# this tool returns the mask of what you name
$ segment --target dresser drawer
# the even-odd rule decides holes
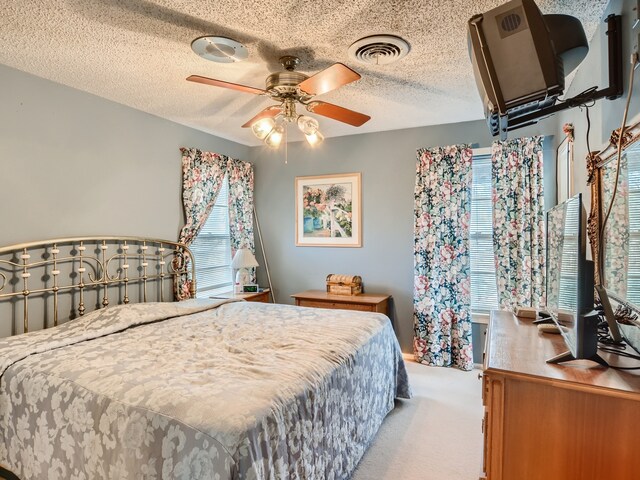
[[[312,290],[303,292],[292,295],[295,300],[297,306],[330,309],[339,309],[360,311],[367,312],[379,312],[388,315],[389,295],[371,294],[361,294],[352,296],[331,294],[324,291]]]
[[[300,299],[297,301],[297,305],[305,307],[321,308],[330,309],[343,309],[347,310],[368,311],[375,311],[375,306],[360,304],[356,304],[337,302],[328,302],[313,300]]]

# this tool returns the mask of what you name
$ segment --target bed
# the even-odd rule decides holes
[[[410,391],[400,350],[389,319],[382,314],[219,300],[191,300],[180,302],[131,303],[133,275],[128,274],[126,283],[117,282],[124,270],[138,270],[148,283],[155,274],[162,290],[167,276],[190,281],[190,253],[183,245],[145,242],[146,250],[131,246],[122,251],[123,240],[113,240],[115,253],[109,256],[96,240],[99,261],[90,277],[85,270],[83,296],[94,282],[97,304],[109,303],[109,289],[128,302],[96,310],[51,328],[0,339],[0,464],[22,479],[164,478],[171,479],[348,479],[397,398],[410,398]],[[19,298],[4,291],[9,284],[19,294],[27,264],[23,247],[12,258],[18,282],[0,268],[0,301]],[[37,263],[51,260],[50,250],[61,250],[59,242],[43,247]],[[67,299],[73,306],[92,304],[84,299]],[[39,289],[22,290],[24,300]],[[69,241],[70,251],[77,250],[78,241]],[[44,303],[64,303],[49,296]],[[13,312],[30,312],[13,304]],[[72,270],[79,268],[76,260],[69,262]],[[76,285],[80,275],[70,274]],[[51,275],[41,275],[52,285]],[[56,253],[59,262],[67,254]],[[154,269],[151,260],[163,267]]]

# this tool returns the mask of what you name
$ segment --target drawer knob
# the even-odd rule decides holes
[[[482,373],[478,373],[478,380],[481,380],[483,376],[483,375]]]

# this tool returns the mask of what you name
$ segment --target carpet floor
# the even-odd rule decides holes
[[[481,424],[483,416],[481,397],[481,383],[478,379],[479,370],[465,372],[452,368],[429,367],[407,359],[406,361],[414,397],[409,400],[396,400],[396,407],[386,418],[369,449],[364,456],[351,479],[354,480],[478,480],[482,467],[482,440]]]

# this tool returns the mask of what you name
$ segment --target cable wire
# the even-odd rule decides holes
[[[587,129],[586,130],[586,142],[588,155],[591,155],[590,138],[591,123],[590,119],[589,110],[590,106],[585,106],[586,114]]]
[[[599,234],[600,240],[599,244],[600,246],[598,253],[598,264],[600,273],[604,271],[604,234],[608,219],[612,210],[617,194],[621,160],[622,145],[629,108],[633,90],[635,67],[638,62],[638,54],[633,54],[632,59],[630,73],[628,93],[621,126],[618,138],[616,171],[613,190],[610,202],[603,220]]]

